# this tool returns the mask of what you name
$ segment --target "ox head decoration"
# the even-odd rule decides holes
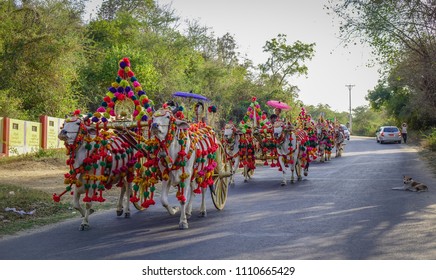
[[[96,134],[96,129],[92,127],[84,125],[89,117],[81,118],[77,116],[74,116],[66,119],[58,135],[58,137],[60,140],[65,142],[65,144],[70,146],[82,141],[85,135],[89,135],[94,138]]]
[[[325,124],[319,121],[316,124],[316,133],[318,137],[322,137],[321,136],[326,129]]]
[[[156,111],[155,111],[152,117],[151,131],[152,135],[159,139],[161,141],[165,140],[165,139],[169,140],[168,137],[176,128],[180,128],[185,129],[189,128],[189,124],[185,121],[179,120],[174,117],[174,113],[178,108],[172,111],[167,108],[162,108]]]
[[[224,130],[224,140],[228,143],[232,143],[235,139],[234,140],[234,135],[239,134],[242,132],[238,130],[232,122],[231,122],[227,124],[226,123]]]
[[[273,125],[273,130],[274,138],[278,138],[284,133],[291,132],[295,130],[295,129],[294,125],[290,123],[287,124],[281,120],[276,122]]]
[[[73,144],[79,133],[81,124],[82,123],[80,119],[77,119],[73,121],[65,121],[58,135],[58,138],[62,141],[69,145]]]
[[[280,136],[284,131],[285,125],[283,121],[276,121],[273,125],[273,130],[274,138],[279,138]]]

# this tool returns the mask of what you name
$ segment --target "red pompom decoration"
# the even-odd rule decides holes
[[[184,119],[184,115],[181,111],[177,111],[175,115],[176,118],[180,119]]]
[[[54,193],[52,198],[54,198],[52,199],[56,202],[60,202],[60,196],[59,196],[55,193]]]

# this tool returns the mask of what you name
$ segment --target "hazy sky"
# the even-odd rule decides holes
[[[331,15],[327,15],[322,5],[327,1],[317,0],[157,0],[160,5],[172,3],[172,7],[182,19],[196,19],[203,25],[209,27],[216,37],[220,37],[229,32],[237,42],[240,54],[246,54],[256,65],[266,62],[267,55],[261,50],[266,41],[276,38],[278,34],[286,34],[288,44],[292,44],[295,40],[299,40],[305,43],[316,43],[314,59],[306,63],[309,69],[307,77],[301,77],[290,79],[291,84],[298,86],[300,90],[299,97],[305,104],[317,105],[318,103],[329,104],[333,110],[344,111],[349,111],[349,91],[345,84],[353,84],[351,106],[354,107],[368,104],[364,98],[368,91],[374,88],[378,79],[377,69],[366,66],[370,57],[370,50],[359,45],[344,48],[337,37],[339,28]],[[93,0],[92,6],[100,5],[101,0]]]

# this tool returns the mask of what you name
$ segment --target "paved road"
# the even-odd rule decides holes
[[[416,151],[403,144],[377,144],[373,138],[352,137],[342,158],[334,159],[326,163],[312,163],[308,177],[292,185],[280,186],[280,174],[276,169],[260,166],[249,183],[243,183],[241,175],[237,178],[235,187],[230,188],[226,208],[222,211],[216,211],[209,197],[208,202],[208,218],[191,217],[189,230],[178,230],[178,216],[169,216],[160,205],[143,212],[134,212],[130,219],[116,217],[113,211],[97,213],[91,216],[92,229],[84,232],[77,231],[81,220],[74,219],[17,237],[0,240],[0,259],[36,260],[59,259],[65,260],[84,259],[186,259],[190,260],[243,259],[249,260],[272,259],[326,260],[330,259],[351,260],[376,259],[436,259],[436,178],[418,157]],[[425,194],[391,190],[392,187],[402,186],[402,174],[410,175],[428,184],[431,190]],[[194,207],[198,208],[200,198],[197,198]]]

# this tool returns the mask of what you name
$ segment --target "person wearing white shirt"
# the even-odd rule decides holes
[[[407,143],[407,124],[405,123],[403,123],[401,127],[401,132],[404,143]]]

